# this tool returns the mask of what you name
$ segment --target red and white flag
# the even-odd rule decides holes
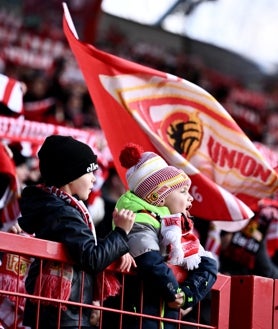
[[[18,81],[8,77],[2,74],[0,74],[0,102],[1,102],[6,105],[9,109],[19,115],[22,114],[23,110],[23,92],[21,82]]]
[[[170,164],[183,169],[190,177],[192,181],[191,193],[195,199],[191,212],[195,216],[205,219],[223,221],[238,221],[252,217],[253,213],[250,207],[255,207],[258,199],[272,195],[278,187],[278,178],[277,174],[264,159],[252,142],[246,136],[225,109],[206,91],[190,82],[172,75],[128,61],[99,50],[92,46],[79,40],[67,8],[64,3],[64,17],[63,22],[64,32],[75,57],[83,74],[98,115],[99,121],[104,132],[117,169],[121,177],[125,181],[124,170],[120,165],[118,158],[121,150],[127,142],[133,142],[142,145],[145,150],[157,152]]]

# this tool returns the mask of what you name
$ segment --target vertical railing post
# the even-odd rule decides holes
[[[231,277],[226,275],[218,274],[217,280],[214,285],[211,292],[212,299],[211,304],[211,324],[218,329],[229,329],[229,323],[230,303],[231,281]]]
[[[273,298],[273,329],[278,328],[278,279],[274,280]]]
[[[230,315],[230,324],[229,329],[255,329],[259,328],[268,329],[273,329],[273,303],[274,281],[273,279],[257,276],[231,276],[231,292]]]

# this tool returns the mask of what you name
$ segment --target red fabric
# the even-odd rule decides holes
[[[266,240],[267,250],[270,257],[273,257],[278,250],[278,201],[277,199],[273,200],[269,199],[263,199],[259,204],[261,208],[261,213],[263,214],[264,218],[268,218],[270,223],[268,229],[266,233]]]
[[[199,87],[179,78],[117,57],[101,51],[88,44],[83,43],[76,38],[69,26],[72,22],[69,17],[64,17],[63,24],[65,34],[87,83],[89,91],[95,105],[100,124],[106,136],[117,169],[121,177],[125,182],[125,173],[118,160],[121,149],[127,142],[133,142],[141,145],[146,150],[159,153],[172,165],[182,167],[192,180],[191,192],[196,200],[190,212],[195,216],[211,220],[239,220],[253,217],[253,212],[242,201],[246,202],[251,208],[257,201],[265,195],[270,195],[278,186],[278,175],[265,162],[253,144],[242,131],[231,117],[213,97]],[[186,129],[184,134],[186,150],[177,151],[179,145],[173,144],[179,129]],[[194,108],[194,112],[189,115],[186,110]],[[190,128],[197,132],[193,135],[190,134]],[[225,136],[217,133],[225,130]],[[167,115],[169,107],[174,110]]]
[[[7,151],[7,150],[4,145],[0,143],[0,170],[1,174],[3,174],[9,177],[10,182],[10,186],[9,186],[12,191],[16,191],[16,172],[14,163],[11,158]]]
[[[102,272],[97,275],[96,283],[96,287],[95,291],[94,300],[103,300],[107,299],[109,296],[115,296],[119,294],[121,287],[121,285],[114,271],[107,270]]]
[[[188,273],[188,271],[181,266],[177,265],[169,264],[168,262],[168,267],[170,267],[174,274],[178,283],[184,283],[185,279],[186,280]]]
[[[12,142],[21,141],[27,141],[31,143],[34,148],[34,156],[46,137],[52,134],[68,135],[89,145],[98,156],[98,161],[103,168],[110,166],[113,160],[104,135],[103,131],[99,129],[80,129],[42,122],[36,122],[28,120],[16,119],[10,117],[0,116],[1,127],[0,132],[0,138],[8,139]],[[2,155],[3,151],[0,143],[0,166],[4,166],[1,172],[5,172],[6,168],[9,168],[9,173],[11,171],[10,166],[6,162],[7,154],[3,158]],[[9,161],[10,164],[11,159]]]
[[[73,269],[71,265],[57,263],[48,261],[44,266],[42,276],[37,278],[35,286],[34,295],[42,296],[48,298],[55,299],[68,300],[70,296],[71,291],[71,287],[73,275]],[[42,303],[47,304],[53,304],[52,300],[49,302],[47,301],[41,301]]]
[[[12,89],[14,88],[16,81],[12,79],[9,79],[4,92],[2,101],[6,104],[10,103],[9,102],[10,96],[11,98]]]
[[[231,241],[227,248],[225,249],[223,254],[229,259],[231,259],[247,267],[253,271],[255,264],[256,255],[261,245],[266,237],[268,253],[270,257],[274,255],[275,251],[277,251],[277,234],[272,229],[271,224],[277,225],[278,215],[278,204],[277,200],[263,199],[259,203],[259,210],[255,217],[250,220],[247,226],[240,231],[234,233]]]
[[[168,256],[167,263],[181,266],[188,270],[190,270],[198,267],[201,260],[199,253],[200,246],[200,242],[197,236],[193,232],[193,223],[190,218],[189,218],[183,214],[179,213],[161,217],[161,228],[162,244],[166,247],[166,251]]]
[[[21,83],[18,81],[8,77],[2,74],[0,74],[0,102],[1,102],[7,106],[10,110],[18,115],[22,114],[23,110],[23,92],[21,87]]]
[[[122,151],[119,157],[120,162],[123,167],[127,169],[128,169],[137,164],[141,158],[144,151],[141,146],[136,144],[130,143],[128,143]]]
[[[184,216],[184,215],[180,214],[177,214],[173,215],[165,216],[162,218],[163,230],[163,236],[167,230],[171,230],[171,228],[175,226],[179,227],[180,231],[180,242],[184,253],[184,257],[187,257],[196,254],[198,254],[199,250],[200,244],[198,237],[193,233],[193,223],[191,219]],[[170,245],[170,248],[174,247]]]
[[[49,97],[47,98],[35,101],[25,102],[24,105],[24,115],[27,120],[37,121],[41,122],[45,122],[45,113],[47,113],[51,108],[51,107],[55,106],[56,102],[54,98],[53,97]]]
[[[25,278],[27,274],[29,267],[31,263],[31,258],[24,257],[9,253],[4,253],[2,259],[2,263],[0,267],[0,289],[13,292],[26,293],[25,286]],[[23,298],[18,298],[19,305],[23,307],[25,299]],[[17,300],[17,296],[8,296],[9,300],[16,302]]]
[[[10,156],[5,146],[0,143],[0,171],[2,178],[0,178],[2,182],[1,191],[2,189],[3,193],[0,197],[1,202],[0,211],[0,223],[7,223],[15,220],[20,214],[18,202],[17,188],[16,173],[16,169],[15,165]],[[7,182],[3,179],[3,175],[8,178]],[[7,184],[5,187],[3,184],[4,180]]]

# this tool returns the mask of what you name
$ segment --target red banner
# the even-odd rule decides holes
[[[97,155],[99,160],[104,167],[108,167],[113,160],[104,135],[102,131],[98,129],[93,129],[83,130],[59,125],[49,124],[26,120],[22,118],[15,119],[10,117],[0,116],[0,138],[11,141],[25,141],[29,142],[33,145],[34,149],[42,144],[46,137],[53,134],[71,136],[91,146]]]

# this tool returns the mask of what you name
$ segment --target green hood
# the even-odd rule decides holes
[[[135,222],[140,223],[145,223],[153,226],[157,229],[161,228],[160,227],[160,222],[154,217],[149,214],[154,213],[155,215],[164,216],[170,214],[168,207],[160,207],[152,205],[140,198],[130,191],[128,191],[120,197],[116,204],[116,209],[120,210],[124,208],[129,209],[136,213],[136,217]]]

